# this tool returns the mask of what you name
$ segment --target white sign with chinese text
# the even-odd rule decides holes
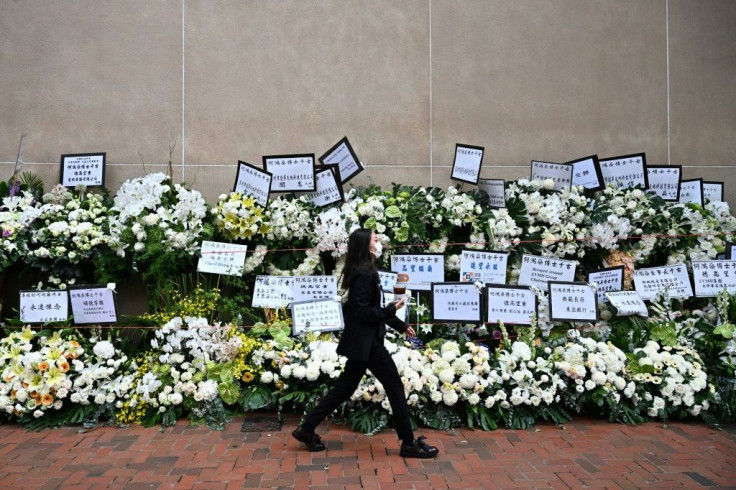
[[[318,276],[297,276],[293,278],[293,301],[299,302],[303,301],[330,298],[328,299],[334,299],[337,295],[337,277],[330,275],[320,275]]]
[[[736,294],[736,260],[723,260],[719,261],[692,261],[693,278],[695,289],[695,295],[698,297],[715,297],[725,289],[732,295]]]
[[[595,288],[585,283],[575,282],[549,282],[549,291],[550,319],[554,321],[587,322],[594,322],[598,319],[597,296]]]
[[[279,193],[282,192],[303,192],[314,191],[316,187],[315,180],[315,159],[314,154],[298,154],[300,155],[266,156],[262,156],[264,169],[272,174],[272,181],[271,192]]]
[[[273,177],[271,173],[251,165],[245,162],[239,161],[234,192],[239,192],[245,195],[253,197],[258,204],[263,207],[267,207]]]
[[[61,155],[61,185],[65,187],[74,187],[78,185],[84,185],[89,187],[100,186],[104,186],[106,153],[98,153],[96,154],[89,153],[85,154],[75,154]]]
[[[380,284],[382,289],[388,291],[393,291],[393,287],[397,282],[398,274],[394,272],[379,270],[378,272]]]
[[[705,200],[712,202],[720,202],[724,201],[724,182],[709,182],[703,181],[703,196]]]
[[[610,303],[616,310],[618,316],[625,316],[638,315],[644,317],[648,317],[648,311],[645,303],[637,291],[611,291],[605,293],[607,298]]]
[[[484,152],[484,147],[472,146],[468,145],[456,144],[456,149],[454,162],[451,175],[452,179],[474,184],[478,183]]]
[[[692,203],[700,205],[703,205],[703,183],[702,179],[692,179],[690,180],[683,180],[680,184],[680,188],[679,203]]]
[[[520,287],[497,285],[487,285],[485,288],[486,308],[485,321],[489,323],[502,323],[512,325],[516,324],[525,325],[531,325],[537,313],[537,301],[535,292],[527,287]]]
[[[323,155],[318,159],[321,163],[326,165],[333,164],[338,165],[341,184],[345,183],[364,170],[363,166],[358,159],[347,137],[344,137]]]
[[[597,155],[593,155],[566,163],[573,165],[573,170],[572,185],[578,186],[582,186],[587,189],[595,190],[599,190],[603,189],[605,185],[601,174]]]
[[[559,191],[570,190],[573,179],[573,166],[569,164],[565,164],[549,162],[531,161],[531,180],[541,180],[552,179],[554,182],[554,189]]]
[[[461,282],[474,282],[479,281],[483,283],[506,284],[506,276],[507,264],[509,252],[493,252],[470,250],[463,250],[461,254],[460,267],[460,278]]]
[[[197,268],[198,272],[212,273],[216,274],[242,276],[243,272],[247,249],[247,245],[243,245],[223,242],[203,241],[201,247],[201,256],[198,262]]]
[[[612,184],[616,187],[622,189],[637,187],[647,188],[646,158],[644,153],[630,155],[603,159],[599,161],[601,173],[605,184]]]
[[[693,296],[693,291],[687,269],[684,263],[676,265],[638,269],[634,270],[633,275],[634,284],[636,290],[644,300],[652,300],[660,293],[664,293],[666,298],[688,298]]]
[[[317,206],[325,206],[333,203],[343,201],[342,189],[335,171],[328,167],[320,170],[316,172],[316,188],[315,192],[305,194],[308,200],[313,204]]]
[[[65,290],[55,290],[51,291],[20,291],[19,302],[20,322],[31,324],[66,321],[69,316],[69,307],[68,292]]]
[[[431,295],[432,306],[431,308],[433,320],[440,322],[481,322],[481,298],[480,291],[471,283],[436,283],[432,284]]]
[[[114,293],[113,289],[103,286],[95,287],[77,287],[69,289],[69,296],[75,324],[104,324],[115,323],[118,321]]]
[[[624,266],[618,266],[609,268],[589,271],[587,275],[588,283],[592,284],[595,283],[597,290],[599,302],[608,302],[605,293],[608,291],[619,291],[623,289],[624,271]]]
[[[320,332],[341,330],[344,326],[341,302],[330,299],[315,300],[294,302],[290,306],[292,317],[292,329],[293,335],[298,335],[310,332]]]
[[[252,299],[252,307],[269,308],[283,308],[290,304],[293,300],[293,289],[294,277],[288,276],[257,276],[256,279]]]
[[[391,270],[406,278],[406,285],[407,289],[429,291],[433,282],[444,282],[444,256],[441,254],[394,254],[391,258]]]
[[[661,197],[666,201],[677,201],[679,197],[682,166],[647,166],[648,185],[648,189]]]
[[[563,281],[570,282],[574,280],[577,262],[575,261],[524,254],[522,258],[522,262],[518,281],[518,285],[535,286],[543,290],[547,289],[548,282],[553,281]]]
[[[506,208],[505,195],[505,179],[478,179],[478,189],[485,192],[489,197],[489,206],[492,208]]]

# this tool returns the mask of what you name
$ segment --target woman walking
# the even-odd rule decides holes
[[[374,233],[366,229],[359,229],[350,234],[345,266],[342,279],[342,289],[348,289],[348,300],[344,306],[345,327],[337,349],[338,354],[346,356],[348,360],[334,387],[306,417],[304,421],[291,435],[299,441],[305,444],[310,451],[323,451],[326,447],[315,431],[316,427],[341,404],[351,397],[368,368],[384,387],[391,406],[397,433],[401,441],[400,455],[404,457],[431,458],[438,454],[438,448],[425,444],[423,436],[415,440],[411,426],[403,384],[395,364],[384,345],[386,324],[412,338],[416,333],[394,314],[406,301],[402,298],[383,307],[380,283],[374,260],[380,256],[382,248]]]

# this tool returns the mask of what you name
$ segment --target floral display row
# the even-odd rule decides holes
[[[39,182],[29,179],[0,185],[1,271],[37,272],[43,288],[64,288],[71,284],[121,282],[133,274],[144,278],[151,311],[124,324],[83,330],[66,324],[30,330],[9,317],[3,324],[4,337],[0,342],[0,411],[6,419],[38,427],[67,423],[169,424],[182,416],[220,428],[232,413],[263,408],[306,408],[328,388],[345,362],[335,354],[335,334],[292,337],[287,312],[266,315],[250,307],[250,295],[256,274],[287,275],[338,274],[349,232],[361,226],[373,229],[389,251],[444,253],[446,280],[458,280],[460,250],[467,248],[510,252],[507,284],[517,283],[522,253],[576,260],[581,272],[625,263],[629,288],[632,269],[715,259],[732,239],[736,222],[725,202],[708,202],[704,206],[669,202],[639,188],[590,191],[577,187],[558,193],[552,181],[508,181],[505,208],[491,208],[484,192],[393,185],[388,191],[374,186],[349,190],[343,203],[325,207],[313,206],[306,196],[281,195],[264,208],[240,193],[223,194],[211,209],[198,191],[174,183],[163,173],[125,181],[115,194],[57,186],[45,195]],[[700,417],[713,423],[735,420],[736,300],[724,292],[718,298],[658,299],[649,303],[649,318],[621,317],[601,303],[600,321],[581,325],[548,321],[546,294],[538,290],[539,314],[533,326],[435,324],[425,297],[415,306],[418,342],[392,337],[387,343],[400,371],[415,422],[432,427],[526,427],[541,419],[563,422],[579,412],[631,423],[653,418]],[[390,409],[380,383],[368,376],[340,415],[357,430],[374,433],[390,422]],[[203,240],[248,244],[249,251],[243,277],[196,275],[199,246]]]

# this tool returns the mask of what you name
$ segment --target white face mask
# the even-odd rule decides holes
[[[380,241],[376,240],[374,247],[373,245],[373,250],[370,250],[377,259],[381,257],[383,249],[383,245]]]

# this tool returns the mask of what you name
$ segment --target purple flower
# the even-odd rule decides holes
[[[20,181],[16,179],[17,180],[13,180],[9,190],[9,197],[12,197],[16,195],[20,190]]]
[[[3,238],[11,237],[12,233],[11,231],[7,229],[3,229],[2,234]]]
[[[495,340],[499,340],[502,338],[502,334],[500,330],[494,330],[492,334],[492,338]]]

